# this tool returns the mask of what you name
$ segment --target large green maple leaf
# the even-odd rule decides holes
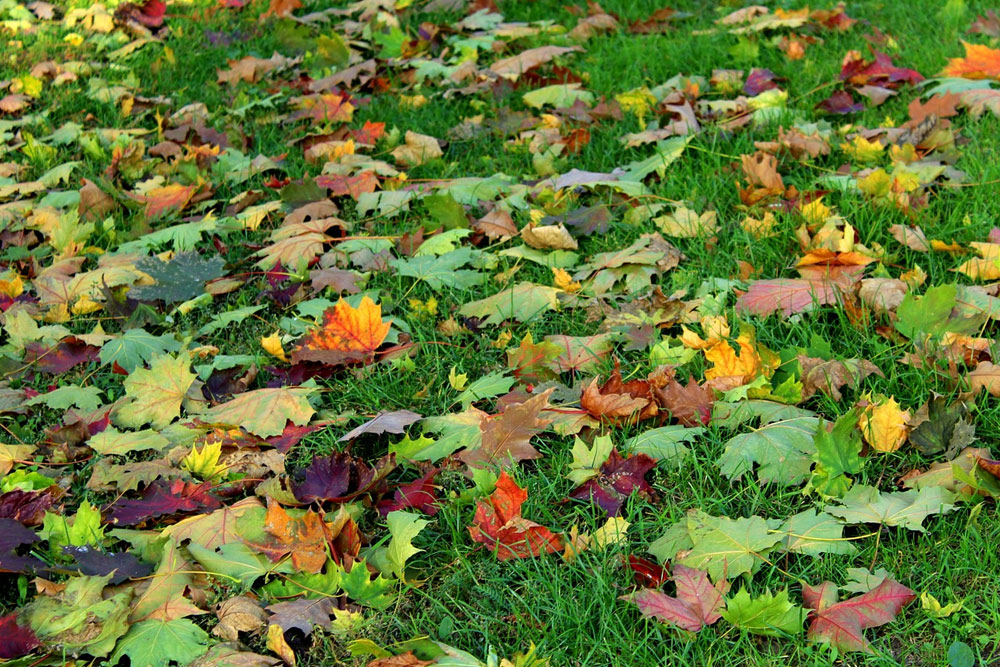
[[[139,667],[166,667],[173,663],[180,665],[189,665],[206,652],[209,647],[209,637],[207,633],[188,619],[176,619],[171,621],[151,620],[143,621],[132,626],[126,636],[122,638],[110,660],[110,664],[117,664],[120,659],[127,656],[132,666]]]

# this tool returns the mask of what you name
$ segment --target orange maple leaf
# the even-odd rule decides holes
[[[1000,49],[994,49],[986,46],[962,42],[966,53],[964,58],[951,58],[942,73],[946,76],[970,79],[1000,79]]]
[[[261,20],[270,16],[281,17],[288,16],[293,10],[303,7],[301,0],[271,0],[269,7],[261,16]]]
[[[493,493],[486,502],[478,501],[473,525],[468,527],[472,540],[494,549],[499,560],[532,557],[561,550],[563,546],[561,538],[548,529],[521,516],[521,506],[527,498],[527,492],[518,486],[506,473],[502,472]]]
[[[329,555],[329,543],[333,537],[331,529],[315,511],[308,510],[298,518],[293,518],[277,502],[269,502],[265,519],[264,529],[274,538],[268,543],[250,545],[276,562],[289,555],[295,570],[310,573],[318,573],[322,571]]]
[[[318,361],[329,364],[333,364],[372,359],[375,351],[385,339],[390,328],[390,322],[382,320],[381,307],[366,296],[362,300],[358,308],[354,308],[342,299],[332,308],[325,313],[321,326],[306,335],[301,341],[299,348],[293,352],[292,359],[295,364],[301,361]]]
[[[705,351],[706,360],[713,363],[713,367],[705,371],[706,384],[722,391],[726,391],[743,385],[751,381],[763,372],[763,364],[750,336],[742,333],[737,340],[740,350],[738,354],[727,341],[722,341]]]

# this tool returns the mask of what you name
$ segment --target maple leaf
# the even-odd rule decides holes
[[[644,589],[621,598],[636,604],[643,615],[691,632],[697,632],[707,625],[712,625],[722,617],[720,612],[725,602],[724,596],[729,587],[728,583],[723,579],[713,586],[706,572],[677,564],[673,568],[672,578],[677,588],[677,597],[671,597],[655,589]]]
[[[598,475],[589,479],[570,493],[570,497],[579,500],[589,500],[597,504],[611,516],[617,516],[626,500],[634,493],[650,501],[655,497],[652,487],[645,479],[645,475],[656,466],[656,461],[645,454],[638,454],[624,458],[613,448],[608,459],[601,466]]]
[[[468,528],[473,541],[488,545],[495,551],[499,560],[505,560],[538,556],[544,553],[555,553],[562,549],[562,540],[548,529],[521,517],[521,506],[527,498],[527,492],[519,486],[503,471],[498,480],[494,491],[487,501],[478,501],[473,525]]]
[[[292,13],[295,9],[301,8],[302,4],[301,0],[270,0],[268,8],[261,16],[261,20],[272,16],[278,18],[285,17]]]
[[[356,309],[342,299],[331,309],[326,312],[320,326],[307,334],[301,340],[298,347],[292,354],[293,363],[304,361],[317,361],[328,364],[337,364],[361,361],[368,361],[374,358],[375,351],[385,339],[390,329],[390,322],[382,320],[381,307],[365,295]]]
[[[687,385],[681,385],[673,376],[663,387],[654,387],[653,392],[659,404],[668,410],[673,418],[679,423],[687,427],[707,426],[711,418],[712,405],[714,401],[714,394],[706,387],[700,386],[693,376],[689,376]]]
[[[749,290],[738,297],[736,304],[737,310],[744,313],[766,316],[779,310],[786,316],[807,311],[815,307],[836,303],[841,294],[841,290],[835,282],[823,280],[793,279],[756,280],[750,283]]]
[[[192,298],[204,293],[204,283],[223,275],[224,260],[219,257],[204,259],[196,252],[177,253],[169,262],[164,262],[156,257],[145,257],[136,262],[136,268],[147,274],[154,279],[156,285],[144,285],[133,287],[129,290],[129,296],[141,301],[152,301],[161,300],[167,305]]]
[[[109,584],[116,585],[133,578],[141,578],[150,574],[153,568],[149,565],[140,561],[133,555],[129,553],[107,553],[99,549],[87,546],[65,546],[62,551],[72,557],[76,562],[82,574],[89,576],[105,576],[110,575]]]
[[[315,411],[306,398],[316,390],[311,387],[281,387],[254,390],[239,395],[229,401],[201,413],[198,417],[205,422],[227,424],[241,427],[254,435],[264,438],[283,434],[289,421],[298,428],[308,423]]]
[[[36,491],[27,491],[16,489],[0,494],[0,519],[12,519],[26,526],[41,525],[45,512],[62,496],[63,490],[59,487],[54,485],[45,489]]]
[[[40,596],[21,611],[21,617],[43,642],[59,645],[68,652],[85,652],[95,657],[107,656],[128,628],[129,603],[132,598],[131,592],[115,592],[109,589],[104,596],[108,577],[70,577],[63,589],[50,596]]]
[[[815,587],[808,585],[803,586],[803,599],[806,606],[815,611],[808,632],[809,639],[829,643],[841,652],[853,651],[874,652],[864,635],[863,630],[884,625],[892,621],[905,605],[917,597],[913,591],[893,580],[886,579],[871,591],[838,603],[835,585],[828,582]]]
[[[41,572],[47,569],[42,561],[30,555],[20,555],[16,552],[22,547],[39,541],[39,536],[34,532],[13,519],[2,518],[0,522],[0,572]]]
[[[529,70],[551,60],[556,57],[564,54],[583,50],[580,46],[564,47],[549,45],[523,51],[516,55],[494,62],[489,68],[493,74],[511,80],[515,80]]]
[[[432,516],[440,510],[439,501],[436,492],[437,487],[433,482],[440,469],[434,468],[415,481],[399,485],[396,489],[392,499],[384,499],[378,502],[377,507],[380,514],[384,516],[391,512],[410,508],[414,508],[428,515]]]
[[[189,389],[197,376],[189,370],[190,362],[186,355],[175,357],[165,356],[154,357],[149,369],[137,368],[124,381],[125,392],[130,401],[117,407],[112,414],[112,418],[117,424],[133,428],[140,427],[147,423],[158,429],[163,429],[180,415],[181,404]]]
[[[369,467],[363,460],[357,459],[346,453],[337,452],[325,457],[315,457],[308,467],[298,470],[293,477],[292,490],[298,500],[304,503],[321,502],[342,503],[374,490],[377,485],[395,468],[395,454],[390,454],[377,461],[373,467]]]
[[[41,642],[30,628],[20,626],[17,621],[17,613],[12,613],[0,618],[0,659],[9,660],[21,657],[30,653],[35,649],[41,646]]]
[[[805,615],[803,608],[790,602],[787,589],[773,595],[768,591],[752,600],[747,588],[743,588],[736,595],[726,600],[726,609],[721,612],[726,621],[751,633],[771,636],[794,635],[802,632]]]
[[[901,410],[899,405],[894,398],[880,397],[866,407],[859,416],[858,426],[865,441],[877,451],[884,452],[892,452],[898,450],[907,439],[910,415],[909,411]]]
[[[634,423],[657,416],[659,409],[652,395],[650,383],[635,379],[624,384],[617,366],[607,381],[599,387],[595,377],[584,390],[580,400],[581,407],[593,416],[609,423]]]
[[[963,41],[963,45],[966,55],[962,58],[952,58],[942,72],[943,76],[971,79],[1000,79],[1000,49],[996,49],[983,45],[971,44]]]
[[[208,493],[211,483],[196,484],[179,480],[170,482],[158,481],[146,487],[139,499],[120,499],[107,508],[112,522],[120,526],[130,526],[139,524],[153,518],[203,510],[216,510],[222,503],[214,496]]]
[[[468,448],[459,453],[458,458],[471,468],[480,468],[495,465],[507,465],[512,462],[538,458],[540,454],[529,442],[532,437],[542,431],[551,423],[551,419],[539,417],[540,413],[548,407],[548,400],[555,389],[551,388],[521,403],[509,406],[501,413],[487,418],[480,423],[481,439],[478,446]]]
[[[830,360],[799,355],[798,361],[802,369],[801,379],[803,384],[802,395],[804,399],[813,396],[817,391],[821,391],[837,401],[842,399],[841,388],[845,386],[856,388],[860,382],[868,376],[873,374],[884,378],[882,371],[870,361],[862,359]]]
[[[269,500],[264,526],[265,531],[272,536],[272,541],[263,544],[251,543],[250,546],[268,556],[272,561],[277,562],[290,554],[292,563],[297,571],[315,574],[320,573],[327,562],[330,553],[329,542],[332,538],[332,527],[316,512],[308,510],[294,517],[275,502]]]

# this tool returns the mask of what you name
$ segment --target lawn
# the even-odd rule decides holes
[[[1000,665],[1000,451],[1000,370],[993,361],[1000,306],[1000,19],[984,1],[859,2],[807,7],[801,3],[449,0],[179,0],[120,3],[0,1],[0,595],[0,658],[13,665],[654,665]]]

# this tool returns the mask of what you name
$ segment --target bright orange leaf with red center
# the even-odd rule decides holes
[[[343,299],[325,313],[321,326],[310,332],[302,339],[299,348],[292,353],[293,362],[306,361],[317,361],[328,364],[336,364],[373,359],[375,350],[384,342],[390,328],[390,322],[382,320],[381,307],[366,296],[362,300],[358,308],[354,308]]]
[[[473,525],[468,528],[473,541],[488,545],[495,550],[499,561],[529,557],[560,551],[563,547],[561,538],[548,529],[521,516],[521,506],[527,498],[527,492],[518,486],[504,471],[497,482],[496,487],[488,502],[478,501]]]
[[[963,42],[966,54],[964,58],[951,58],[942,73],[946,76],[970,79],[1000,79],[1000,49],[991,48],[983,45],[971,44]]]

